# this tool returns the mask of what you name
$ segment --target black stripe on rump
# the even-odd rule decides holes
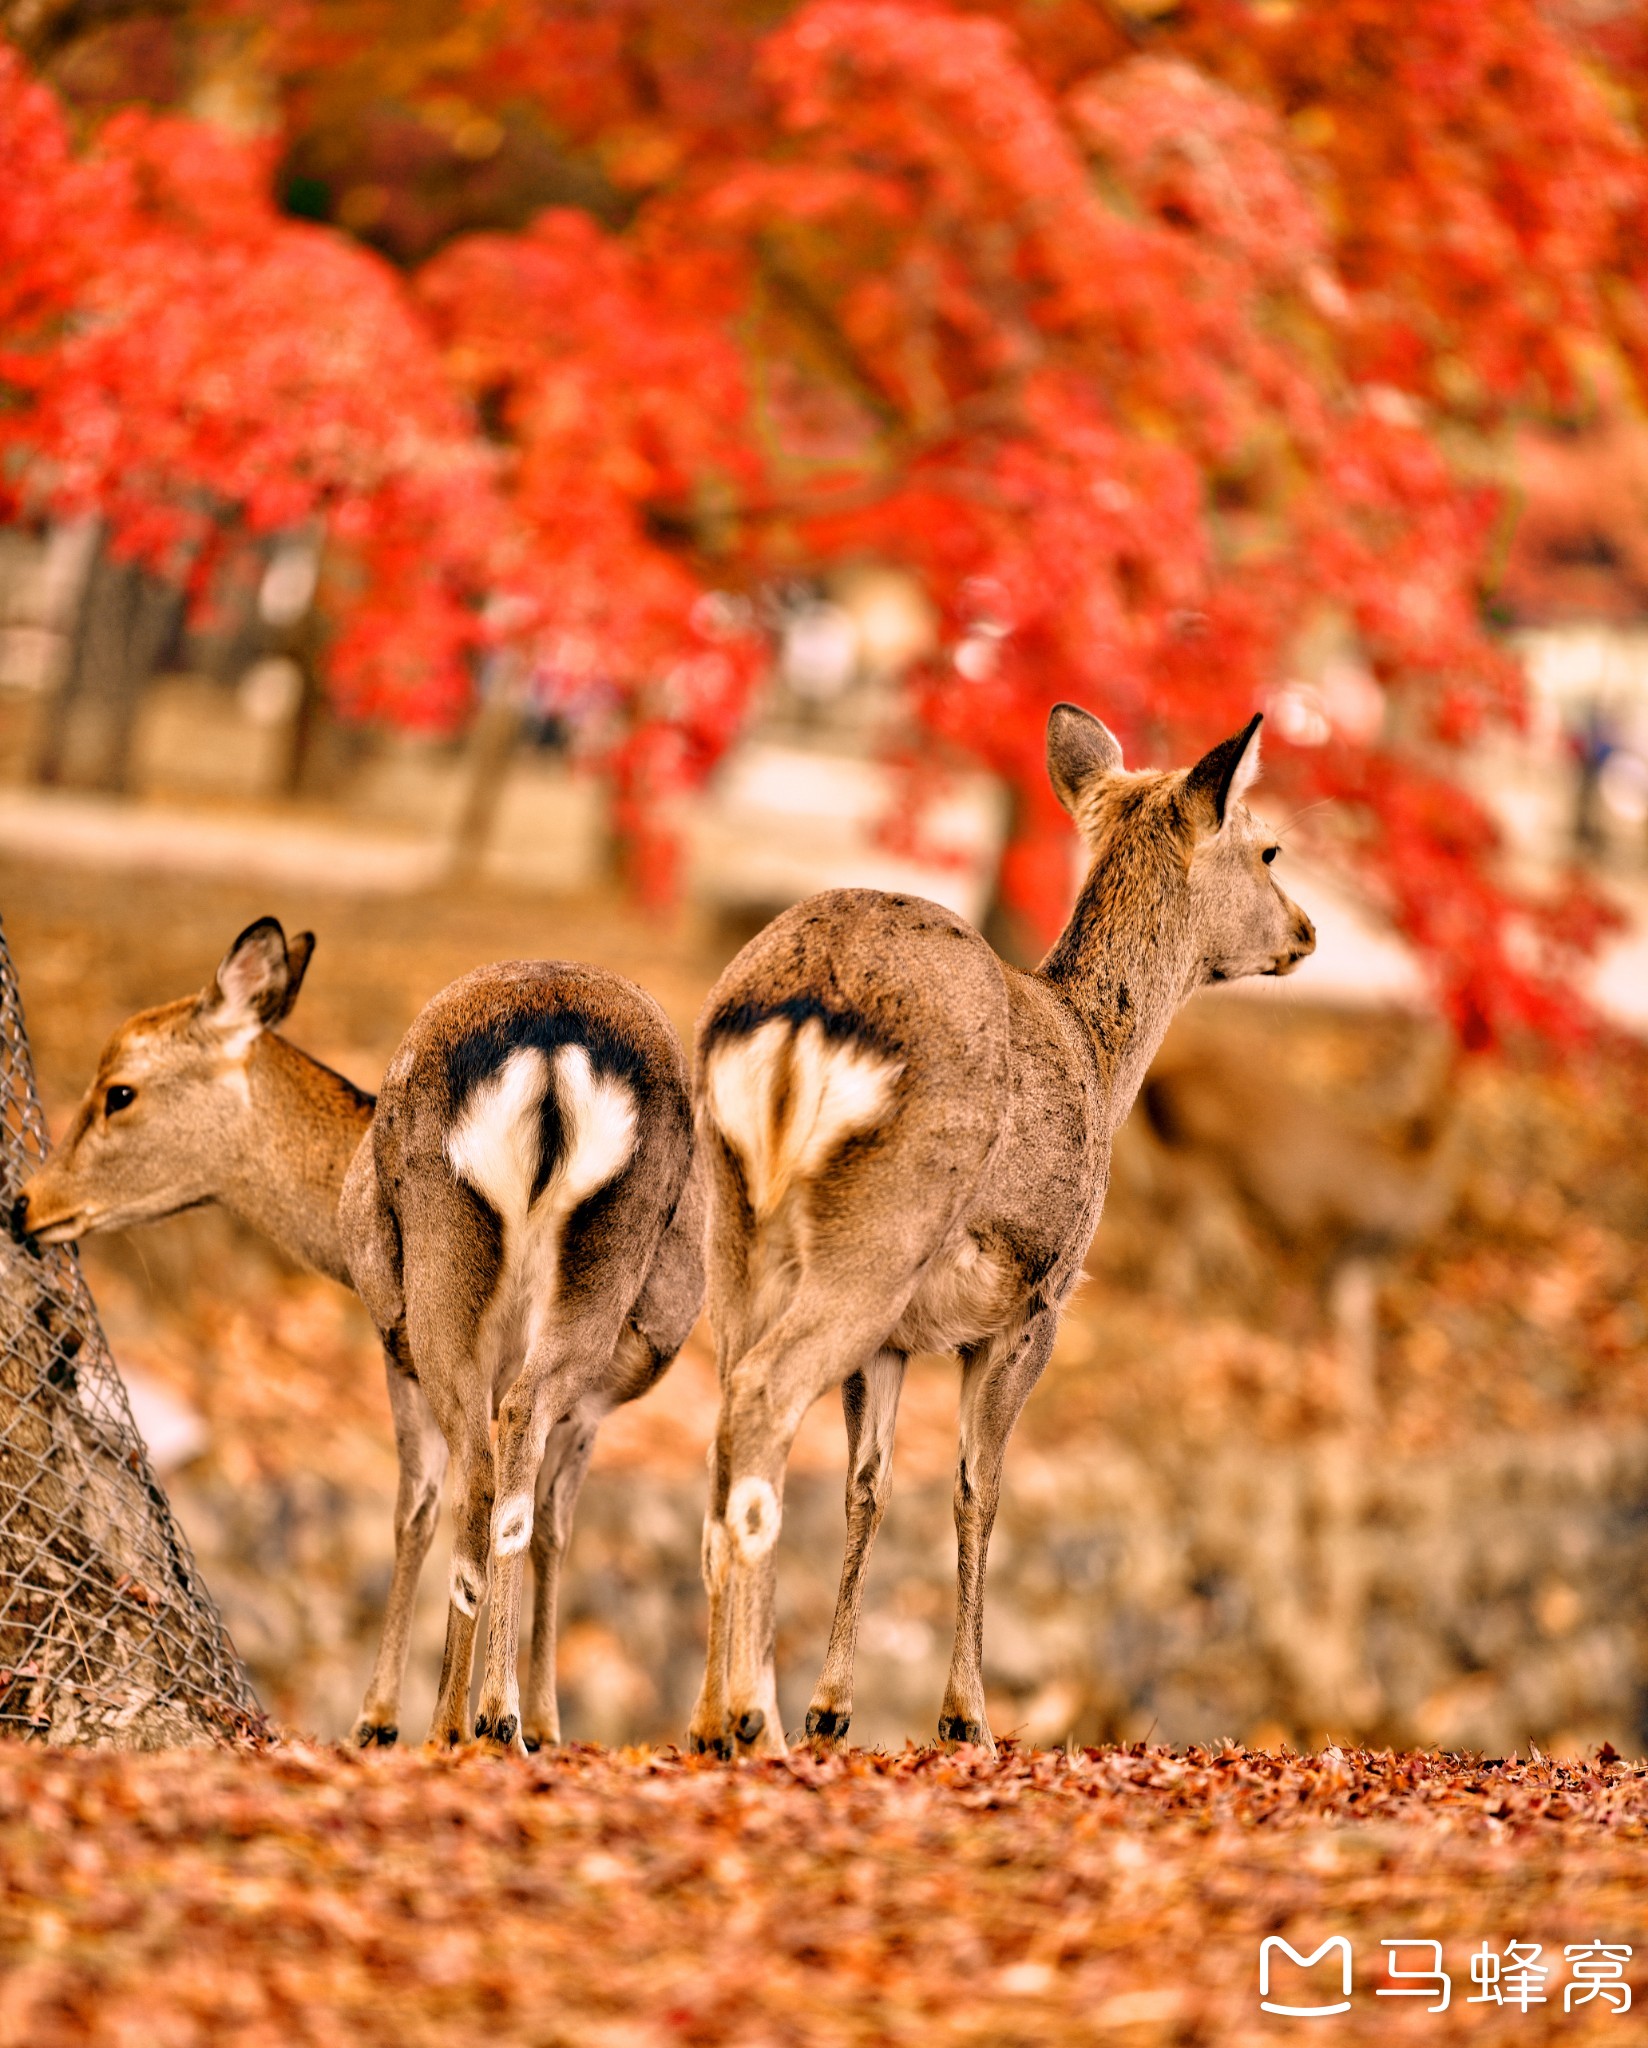
[[[812,993],[801,993],[775,1001],[738,1000],[728,1002],[709,1019],[702,1030],[702,1048],[706,1054],[724,1040],[750,1036],[774,1018],[786,1019],[797,1031],[808,1022],[817,1022],[827,1043],[857,1042],[893,1058],[903,1049],[875,1022],[855,1007],[830,1007]]]
[[[492,1078],[515,1051],[529,1046],[542,1052],[553,1068],[554,1054],[567,1045],[582,1045],[597,1076],[625,1081],[636,1098],[638,1115],[644,1115],[651,1091],[645,1052],[598,1017],[574,1009],[555,1009],[496,1019],[455,1039],[446,1050],[446,1075],[454,1119],[473,1090]],[[566,1143],[563,1113],[552,1075],[540,1101],[540,1156],[529,1200],[536,1202],[562,1159]]]

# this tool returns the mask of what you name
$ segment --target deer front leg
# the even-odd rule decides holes
[[[523,1741],[529,1753],[561,1742],[556,1682],[557,1605],[560,1569],[570,1537],[576,1504],[588,1469],[595,1442],[595,1425],[576,1418],[552,1431],[539,1475],[531,1550],[534,1569],[533,1624],[523,1723]]]
[[[884,1349],[860,1372],[849,1375],[841,1387],[848,1442],[846,1497],[847,1536],[838,1596],[825,1663],[806,1716],[806,1735],[838,1743],[847,1735],[853,1707],[853,1676],[866,1567],[889,1494],[897,1410],[907,1362],[904,1353]]]
[[[711,1502],[705,1516],[701,1542],[701,1574],[706,1596],[707,1615],[705,1672],[689,1723],[687,1744],[691,1753],[713,1753],[727,1761],[733,1753],[727,1726],[726,1699],[730,1614],[727,1597],[730,1559],[723,1514],[728,1482],[719,1470],[718,1443],[712,1443],[708,1458],[711,1474]]]
[[[447,1448],[421,1389],[386,1346],[386,1373],[399,1465],[395,1521],[395,1561],[379,1649],[352,1737],[358,1747],[394,1745],[398,1736],[399,1706],[406,1666],[417,1585],[439,1515],[440,1489],[447,1462]]]
[[[954,1502],[958,1550],[957,1618],[949,1676],[939,1719],[940,1741],[973,1743],[994,1754],[995,1746],[988,1724],[982,1675],[984,1589],[988,1546],[999,1501],[1002,1467],[1007,1443],[1026,1398],[1044,1369],[1057,1328],[1056,1313],[1046,1309],[1029,1326],[1004,1342],[992,1341],[975,1352],[965,1365],[961,1401],[961,1437]]]
[[[454,1747],[468,1739],[468,1706],[478,1611],[488,1589],[488,1541],[492,1512],[492,1461],[485,1414],[463,1417],[466,1426],[453,1448],[454,1484],[454,1523],[447,1629],[437,1698],[428,1740],[435,1747]]]

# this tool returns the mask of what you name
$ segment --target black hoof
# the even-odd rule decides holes
[[[528,1754],[537,1754],[541,1747],[541,1737],[530,1734],[523,1737],[523,1744]]]
[[[987,1735],[981,1723],[958,1716],[943,1716],[939,1724],[939,1738],[944,1742],[982,1746],[987,1742]]]
[[[477,1740],[484,1740],[492,1733],[492,1725],[490,1720],[485,1714],[478,1714],[475,1722],[474,1733]]]
[[[461,1731],[455,1728],[447,1731],[445,1739],[447,1747],[454,1749],[460,1746],[462,1740]]]
[[[732,1756],[732,1743],[726,1736],[707,1738],[693,1734],[689,1738],[689,1748],[691,1753],[699,1755],[712,1755],[723,1761],[730,1761]]]
[[[765,1727],[765,1712],[759,1708],[746,1711],[740,1718],[736,1727],[737,1740],[746,1745],[751,1745],[759,1738]]]
[[[362,1724],[356,1731],[357,1745],[362,1749],[374,1746],[391,1747],[396,1744],[398,1737],[398,1727],[392,1724]]]
[[[843,1714],[829,1708],[810,1708],[806,1716],[805,1731],[809,1738],[833,1739],[845,1736],[850,1725],[850,1713]]]
[[[494,1739],[505,1748],[513,1746],[518,1726],[517,1718],[511,1715],[504,1715],[499,1718],[494,1729]]]

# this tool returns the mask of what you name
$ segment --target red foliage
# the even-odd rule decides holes
[[[9,403],[0,412],[0,446],[11,503],[103,513],[120,549],[198,583],[230,520],[261,533],[324,517],[354,584],[333,654],[338,695],[354,708],[422,721],[452,720],[468,701],[465,653],[475,638],[474,598],[499,521],[488,462],[393,271],[340,236],[282,219],[270,200],[267,158],[204,124],[130,111],[106,123],[92,152],[73,154],[56,104],[0,45],[0,173],[12,198],[0,217],[0,374]]]
[[[1456,460],[1510,418],[1567,398],[1584,348],[1609,343],[1640,364],[1648,160],[1598,65],[1641,52],[1528,0],[1348,0],[1331,8],[1194,0],[1127,34],[1093,10],[1001,0],[808,0],[808,4],[585,7],[563,0],[436,8],[398,39],[391,86],[382,0],[289,0],[273,34],[294,125],[347,95],[396,94],[439,121],[532,115],[614,197],[606,218],[558,210],[524,230],[455,240],[414,281],[423,330],[383,269],[318,232],[275,222],[256,182],[217,148],[192,236],[143,193],[169,147],[211,154],[199,131],[126,118],[51,178],[112,180],[136,235],[102,236],[68,291],[120,312],[83,367],[80,335],[59,337],[34,403],[123,408],[134,333],[156,291],[206,297],[166,340],[164,395],[132,393],[134,461],[92,463],[80,488],[140,528],[139,498],[175,527],[202,489],[260,519],[301,506],[358,526],[377,581],[408,609],[346,637],[339,676],[351,703],[428,710],[451,700],[415,682],[430,649],[455,655],[468,625],[455,596],[483,558],[547,694],[577,708],[618,769],[621,817],[652,888],[666,886],[672,798],[713,764],[749,705],[762,651],[712,593],[864,556],[896,560],[921,575],[954,645],[987,623],[992,659],[934,663],[912,686],[920,720],[1012,781],[1021,821],[1003,878],[1009,904],[1047,931],[1068,891],[1067,836],[1039,763],[1046,706],[1070,696],[1110,718],[1135,758],[1179,759],[1238,724],[1288,675],[1300,633],[1332,611],[1356,631],[1386,711],[1318,747],[1271,742],[1272,775],[1289,797],[1334,800],[1317,831],[1431,961],[1443,1000],[1468,1041],[1577,1023],[1562,986],[1596,928],[1595,905],[1525,901],[1503,877],[1492,821],[1457,785],[1460,755],[1492,721],[1520,716],[1520,677],[1481,629],[1480,582],[1499,507]],[[320,400],[295,373],[345,301],[379,329],[369,384],[338,357]],[[488,478],[439,382],[424,334],[503,450],[495,546]],[[192,423],[210,365],[264,359],[244,412]],[[277,322],[269,300],[297,272],[318,280]],[[254,304],[287,339],[244,332]],[[54,425],[52,459],[82,444]]]

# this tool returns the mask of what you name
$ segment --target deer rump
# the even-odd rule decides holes
[[[987,1170],[1000,1138],[999,1073],[1005,1070],[1007,1003],[999,965],[984,943],[938,906],[912,899],[854,890],[812,898],[769,928],[781,941],[706,1023],[700,1097],[707,1131],[735,1172],[742,1202],[712,1212],[725,1248],[728,1229],[740,1242],[748,1339],[771,1327],[795,1295],[804,1271],[861,1287],[863,1244],[872,1240],[886,1248],[880,1276],[903,1296],[884,1339],[901,1350],[945,1350],[973,1342],[1000,1326],[1021,1283],[1016,1262],[993,1224]],[[880,990],[874,963],[893,929],[904,942],[932,948],[934,972],[929,1001],[892,1012]],[[861,940],[867,920],[873,936],[859,957],[840,929],[849,919]],[[979,1088],[956,1090],[954,1074],[974,1067]]]

